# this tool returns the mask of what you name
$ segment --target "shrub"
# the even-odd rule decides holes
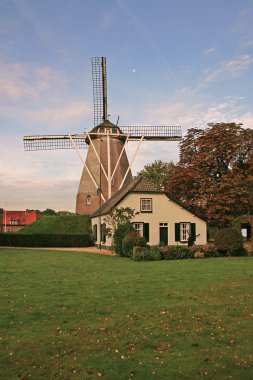
[[[204,252],[198,251],[197,250],[194,254],[194,258],[196,259],[200,258],[204,258],[205,257]]]
[[[221,229],[216,233],[215,238],[215,245],[218,251],[219,252],[223,255],[230,256],[239,256],[243,254],[245,254],[245,252],[243,248],[243,239],[241,234],[237,229],[233,228],[223,228],[225,229]]]
[[[157,261],[161,259],[161,255],[160,252],[159,247],[155,246],[151,246],[153,247],[150,247],[150,251],[149,253],[151,262],[152,261]]]
[[[131,231],[126,234],[127,235],[123,238],[122,243],[122,255],[126,257],[128,257],[132,256],[133,250],[134,245],[137,234],[136,231]]]
[[[115,253],[121,256],[123,256],[122,245],[123,240],[126,235],[130,232],[134,230],[132,224],[127,222],[128,223],[123,223],[118,226],[114,233],[113,238],[113,242]]]
[[[132,259],[135,261],[150,261],[150,252],[149,248],[145,247],[135,246],[133,249]]]
[[[163,259],[168,260],[172,260],[187,259],[194,258],[194,252],[193,252],[188,248],[187,247],[178,245],[179,246],[169,246],[162,248],[160,248],[161,255]]]
[[[144,237],[137,237],[135,241],[135,246],[141,247],[145,247],[147,243],[147,239]]]

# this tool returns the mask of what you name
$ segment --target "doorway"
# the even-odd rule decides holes
[[[159,244],[162,246],[167,246],[168,244],[168,223],[159,223]]]

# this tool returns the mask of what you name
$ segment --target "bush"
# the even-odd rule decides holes
[[[135,246],[141,247],[145,247],[147,244],[147,239],[144,237],[137,237],[135,241]]]
[[[150,251],[148,247],[145,247],[135,246],[133,249],[132,259],[135,261],[150,261]]]
[[[221,255],[217,250],[215,246],[213,245],[207,245],[203,247],[203,251],[204,255],[205,258],[218,257],[222,256]]]
[[[91,235],[87,234],[27,234],[5,233],[0,233],[0,246],[25,247],[84,247],[92,245],[93,243]]]
[[[223,228],[225,229],[221,229],[216,233],[215,238],[215,245],[218,251],[221,255],[230,256],[238,256],[245,255],[245,251],[243,247],[243,239],[241,233],[241,232],[234,228]]]
[[[168,260],[190,259],[194,258],[194,252],[192,251],[188,248],[187,247],[178,245],[179,246],[169,246],[162,248],[160,248],[161,255],[163,259]]]
[[[150,247],[150,251],[149,253],[151,262],[152,261],[156,261],[161,260],[161,256],[160,252],[159,247],[155,246],[151,246],[153,247]]]
[[[123,223],[119,225],[115,231],[113,237],[113,242],[115,253],[123,257],[122,244],[124,238],[129,232],[134,231],[134,229],[131,223]]]
[[[194,258],[196,259],[200,258],[204,258],[205,257],[204,252],[200,251],[196,251],[194,254]]]
[[[128,257],[132,256],[133,250],[134,245],[137,234],[136,231],[132,231],[128,233],[127,234],[123,239],[122,242],[122,254],[124,257]]]

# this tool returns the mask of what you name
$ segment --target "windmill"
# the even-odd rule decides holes
[[[84,166],[76,198],[76,214],[90,214],[95,211],[124,185],[132,181],[132,177],[131,168],[138,152],[143,141],[181,141],[181,127],[177,126],[120,126],[113,124],[108,120],[107,105],[107,92],[106,61],[106,57],[95,57],[91,59],[92,65],[93,90],[94,110],[94,128],[81,134],[46,135],[28,136],[23,137],[25,151],[65,149],[75,149]],[[138,141],[137,146],[129,163],[126,153],[126,144],[132,141]],[[79,149],[88,148],[85,161],[83,158]]]

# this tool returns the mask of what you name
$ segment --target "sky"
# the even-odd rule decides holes
[[[91,58],[105,56],[107,60],[108,110],[111,122],[116,123],[119,115],[119,125],[181,125],[184,135],[189,128],[196,127],[205,128],[209,122],[241,122],[245,128],[253,128],[253,0],[48,0],[0,0],[0,207],[11,210],[46,209],[74,211],[76,195],[83,166],[74,150],[24,152],[22,137],[26,135],[80,133],[93,127],[93,98],[92,91]],[[177,142],[144,142],[133,166],[134,175],[146,165],[158,160],[177,162],[179,150]],[[135,148],[133,143],[129,143],[127,149],[130,160]],[[82,153],[85,159],[85,149]]]

